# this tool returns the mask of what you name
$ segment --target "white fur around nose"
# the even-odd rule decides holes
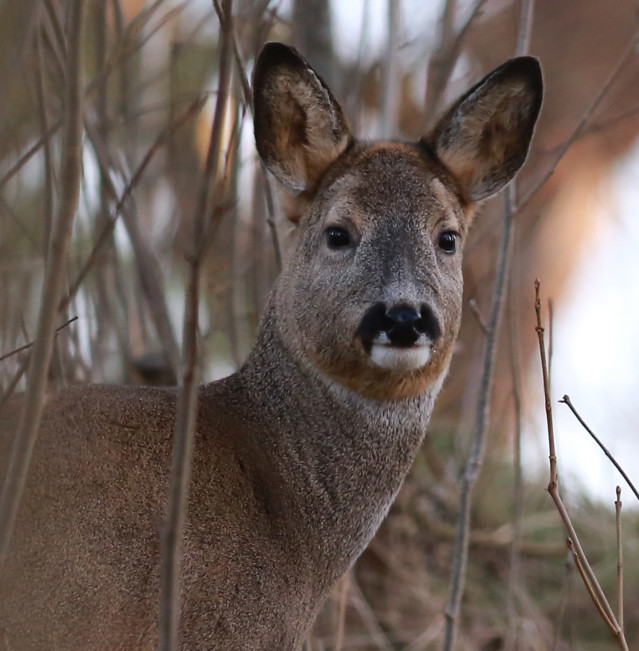
[[[431,350],[430,343],[418,343],[409,347],[397,347],[382,343],[374,343],[371,348],[370,356],[372,361],[377,365],[388,370],[407,371],[416,370],[424,366],[429,360],[431,356]]]

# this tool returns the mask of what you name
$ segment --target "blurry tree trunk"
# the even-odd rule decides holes
[[[339,81],[336,77],[336,69],[333,48],[332,29],[331,25],[329,0],[295,0],[293,7],[293,31],[292,38],[294,46],[298,48],[308,60],[313,62],[313,67],[331,87],[337,87]]]
[[[381,108],[380,137],[385,138],[394,138],[397,134],[398,126],[397,122],[399,105],[398,98],[400,90],[399,83],[399,62],[398,58],[400,19],[400,4],[392,0],[388,0],[388,16],[387,49],[383,69],[383,84],[381,102]]]

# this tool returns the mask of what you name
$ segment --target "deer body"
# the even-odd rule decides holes
[[[264,334],[242,372],[202,388],[185,548],[183,638],[186,648],[292,649],[300,646],[323,595],[361,553],[384,517],[423,437],[434,397],[429,393],[382,406],[326,383],[299,367],[274,334]],[[158,546],[170,460],[175,393],[167,389],[97,387],[69,389],[51,397],[24,501],[37,509],[20,520],[14,553],[0,589],[3,623],[16,649],[69,648],[70,639],[80,648],[154,648],[158,585]],[[91,571],[77,573],[87,551],[92,553]],[[24,613],[25,602],[34,610],[27,620]],[[310,430],[307,418],[310,410],[316,420]],[[1,458],[9,457],[5,438]],[[73,449],[73,466],[69,467],[69,449]],[[59,509],[56,496],[64,499]]]
[[[445,117],[430,141],[412,145],[393,143],[358,144],[351,138],[337,102],[304,60],[289,47],[271,43],[258,60],[254,79],[256,139],[262,160],[291,194],[290,217],[301,224],[297,248],[273,291],[252,352],[240,372],[201,388],[184,552],[181,645],[189,649],[299,650],[329,589],[366,547],[388,510],[423,438],[434,402],[448,368],[462,309],[461,248],[475,202],[501,188],[523,164],[539,107],[541,88],[538,65],[528,58],[477,86]],[[0,643],[11,649],[152,649],[157,643],[159,543],[169,471],[176,397],[174,390],[98,386],[66,389],[49,398],[7,566],[0,577]],[[4,474],[18,409],[10,405],[0,428],[0,473]],[[495,133],[487,148],[485,133]]]

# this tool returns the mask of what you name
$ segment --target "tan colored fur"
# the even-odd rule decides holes
[[[527,59],[507,63],[452,108],[431,136],[416,144],[355,142],[330,91],[297,53],[284,45],[268,44],[258,60],[254,80],[256,142],[264,162],[294,199],[299,230],[297,247],[271,294],[254,349],[240,372],[201,388],[185,538],[180,641],[182,649],[278,651],[299,650],[329,589],[365,549],[388,510],[423,439],[433,405],[447,371],[459,325],[462,297],[461,252],[474,207],[469,198],[495,191],[514,175],[525,156],[542,95],[538,66]],[[153,649],[157,644],[159,543],[169,471],[176,398],[174,389],[92,386],[63,389],[49,395],[7,566],[0,578],[0,640],[15,650]],[[416,311],[429,326],[421,335],[426,343],[397,343],[387,322],[396,306]],[[386,367],[372,360],[371,347],[389,340],[392,357],[428,346],[429,356],[418,368]],[[5,473],[20,406],[18,398],[6,407],[0,423],[0,477]],[[518,98],[502,91],[513,75],[529,90]],[[456,251],[447,251],[441,238],[455,232]],[[495,131],[498,142],[485,146],[485,134]],[[515,157],[502,149],[516,139]],[[331,232],[346,237],[331,245]],[[518,120],[500,119],[511,111]]]

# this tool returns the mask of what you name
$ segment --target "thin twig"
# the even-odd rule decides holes
[[[179,128],[194,117],[202,108],[206,100],[206,96],[201,96],[182,113],[172,121],[158,137],[148,150],[124,189],[109,221],[102,229],[92,250],[83,266],[74,280],[71,284],[67,295],[62,301],[59,309],[63,310],[75,295],[89,272],[96,262],[108,240],[110,234],[115,227],[118,219],[122,213],[123,209],[150,163],[167,139]]]
[[[478,0],[472,10],[466,22],[453,38],[452,29],[454,25],[455,0],[447,0],[444,5],[438,31],[439,41],[432,55],[428,66],[428,70],[424,112],[426,120],[426,128],[433,125],[434,121],[438,116],[442,97],[459,56],[463,42],[476,18],[480,15],[481,9],[487,0]]]
[[[572,554],[575,565],[590,596],[601,617],[610,629],[615,633],[615,624],[604,608],[596,593],[595,589],[589,578],[588,574],[583,564],[581,559],[574,546],[573,540],[571,538],[567,538],[567,546],[571,554]]]
[[[122,217],[134,254],[135,266],[143,296],[146,300],[157,333],[162,344],[163,351],[169,361],[172,371],[177,375],[179,364],[179,348],[171,321],[164,291],[161,268],[155,256],[143,237],[137,217],[134,200],[130,195],[128,202],[122,204]],[[86,129],[97,158],[101,176],[101,192],[117,201],[117,191],[109,170],[118,167],[106,144],[102,139],[98,129],[87,120]],[[111,221],[107,218],[99,221],[104,224],[103,230],[109,233],[106,244],[112,235],[112,231],[109,227]],[[118,170],[123,179],[125,176],[123,170]]]
[[[49,244],[54,212],[54,170],[52,150],[50,138],[46,138],[43,142],[44,184],[44,196],[43,207],[45,228],[44,233],[45,250]],[[47,102],[47,90],[44,75],[45,68],[42,47],[42,26],[37,30],[35,48],[38,59],[38,63],[35,68],[36,90],[38,105],[38,110],[42,133],[47,133],[49,129],[49,120]]]
[[[615,512],[616,516],[617,563],[617,602],[618,620],[620,628],[624,630],[624,611],[623,568],[622,530],[621,523],[621,512],[622,508],[621,493],[621,487],[617,485],[616,490]]]
[[[47,377],[53,346],[54,323],[65,281],[65,272],[73,222],[77,207],[81,175],[82,131],[81,52],[81,37],[84,2],[74,2],[70,4],[68,23],[69,29],[66,68],[64,131],[62,148],[60,204],[50,245],[33,350],[30,361],[25,400],[0,501],[0,571],[4,565],[37,434],[44,405]]]
[[[568,395],[564,395],[562,400],[558,401],[567,405],[580,423],[589,434],[623,477],[630,488],[639,500],[639,493],[630,479],[623,469],[613,456],[598,437],[586,423],[577,411],[570,399]]]
[[[550,400],[550,394],[549,377],[544,335],[544,329],[542,325],[541,318],[540,283],[539,279],[536,279],[534,284],[535,290],[535,310],[537,323],[536,327],[536,331],[540,353],[543,380],[544,384],[545,408],[549,446],[549,453],[550,473],[549,490],[557,484],[557,465],[554,432],[554,424],[552,416],[552,406]]]
[[[194,216],[192,250],[188,259],[190,270],[185,299],[185,309],[183,327],[183,356],[175,424],[171,470],[165,520],[161,542],[161,553],[159,647],[160,651],[172,651],[178,647],[180,582],[182,553],[182,542],[185,520],[197,415],[198,375],[196,362],[197,346],[199,289],[204,235],[208,231],[207,216],[211,214],[212,200],[210,186],[216,186],[220,161],[220,153],[231,79],[231,58],[232,0],[224,0],[223,12],[220,18],[220,39],[218,91],[205,168],[200,184]]]
[[[603,619],[617,639],[622,649],[626,651],[628,649],[623,630],[619,625],[606,597],[592,569],[580,542],[569,515],[559,493],[552,409],[550,398],[548,372],[544,340],[544,330],[541,317],[540,282],[537,278],[535,282],[535,295],[536,331],[538,336],[547,420],[549,443],[550,475],[547,489],[560,515],[568,534],[568,545],[575,558],[575,562],[586,587]]]
[[[0,362],[1,362],[15,355],[20,353],[33,347],[34,343],[35,342],[31,342],[0,356]],[[77,320],[79,316],[74,316],[61,325],[54,330],[54,336],[57,336],[58,333],[69,325]]]
[[[32,157],[40,151],[40,150],[60,128],[63,124],[63,119],[59,119],[52,123],[48,128],[41,136],[14,164],[0,179],[0,191],[12,177],[16,175]]]
[[[335,651],[342,651],[344,640],[346,613],[347,600],[350,583],[350,571],[342,579],[340,588],[339,603],[338,626],[336,636],[335,647]]]
[[[554,308],[552,299],[550,297],[548,300],[548,352],[547,356],[548,368],[549,395],[552,395],[553,379],[553,367],[554,345]]]
[[[475,318],[485,336],[489,334],[489,328],[485,321],[483,316],[480,311],[476,300],[475,298],[471,298],[468,303],[471,312]]]
[[[283,261],[280,241],[275,218],[275,210],[274,193],[271,179],[264,165],[260,162],[260,167],[264,182],[264,194],[267,211],[267,217],[266,221],[270,232],[278,272],[282,269]],[[253,97],[243,58],[235,29],[232,29],[232,39],[233,53],[245,103],[249,108],[252,116],[253,114]],[[222,16],[222,11],[218,0],[213,0],[214,6],[219,18]]]
[[[367,630],[370,637],[370,645],[373,645],[381,651],[393,651],[393,646],[378,621],[370,605],[366,599],[355,577],[352,577],[350,588],[352,601],[353,606],[360,616]]]
[[[542,178],[525,196],[517,205],[516,212],[519,213],[523,211],[532,199],[554,173],[555,170],[572,144],[577,140],[588,125],[599,106],[609,91],[627,61],[631,56],[636,54],[636,48],[639,37],[639,33],[635,31],[617,63],[602,87],[584,113],[573,131],[563,143],[548,170]]]
[[[12,395],[27,369],[30,360],[29,356],[25,356],[19,367],[15,373],[8,386],[4,391],[0,399],[0,412],[4,406]]]
[[[511,275],[509,286],[509,352],[512,388],[513,401],[515,410],[515,424],[513,440],[513,475],[512,526],[513,534],[510,549],[508,584],[508,622],[506,642],[505,646],[506,650],[516,649],[519,636],[518,597],[518,588],[522,588],[524,579],[521,574],[521,558],[523,503],[522,440],[522,426],[521,371],[518,346],[518,329],[515,321],[514,304],[514,288],[513,275]]]

